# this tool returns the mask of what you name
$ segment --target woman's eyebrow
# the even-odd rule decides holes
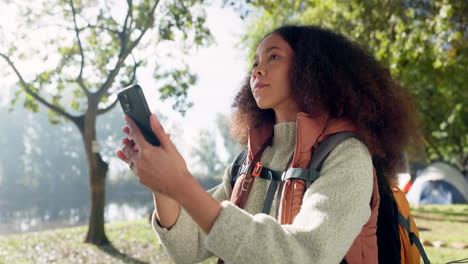
[[[271,46],[267,48],[266,48],[264,52],[262,53],[266,53],[274,49],[276,49],[280,50],[282,49],[276,46]],[[258,54],[255,54],[254,59],[255,60],[258,58]]]

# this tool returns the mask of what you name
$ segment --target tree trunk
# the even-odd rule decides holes
[[[90,187],[90,191],[91,205],[89,215],[88,227],[88,231],[86,237],[85,242],[97,245],[102,245],[110,243],[106,236],[104,228],[104,219],[105,197],[105,182],[106,176],[108,169],[108,164],[102,160],[100,155],[96,153],[92,153],[92,157],[90,157],[93,161],[89,167]]]
[[[93,151],[93,143],[96,139],[96,128],[97,104],[96,107],[90,107],[83,120],[79,125],[83,138],[88,165],[89,180],[90,186],[90,199],[91,199],[88,224],[88,231],[85,240],[86,243],[90,243],[96,245],[102,245],[109,244],[109,241],[106,236],[104,226],[105,189],[105,181],[108,170],[108,164],[102,160],[98,150]]]

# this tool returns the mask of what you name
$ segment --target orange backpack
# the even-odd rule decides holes
[[[419,239],[419,235],[418,230],[413,218],[410,214],[410,207],[405,195],[397,186],[390,186],[398,208],[398,217],[400,241],[401,255],[401,263],[405,263],[409,264],[416,263],[420,263],[420,257],[422,257],[425,264],[430,263],[428,258],[421,243]]]

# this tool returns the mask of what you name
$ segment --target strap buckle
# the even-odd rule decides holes
[[[281,181],[285,181],[286,180],[287,170],[285,171],[281,174]]]
[[[252,176],[256,177],[260,176],[261,172],[263,168],[263,166],[259,163],[261,162],[257,162],[252,172]]]
[[[241,166],[239,171],[241,175],[242,174],[247,174],[248,168],[249,166],[248,162],[244,162]]]
[[[246,191],[244,192],[248,191],[247,187],[248,189],[249,179],[246,177],[245,177],[242,183],[242,191]]]

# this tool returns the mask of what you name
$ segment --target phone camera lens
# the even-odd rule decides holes
[[[130,97],[126,94],[122,94],[122,104],[124,112],[129,112],[131,110],[131,106],[129,98]]]

